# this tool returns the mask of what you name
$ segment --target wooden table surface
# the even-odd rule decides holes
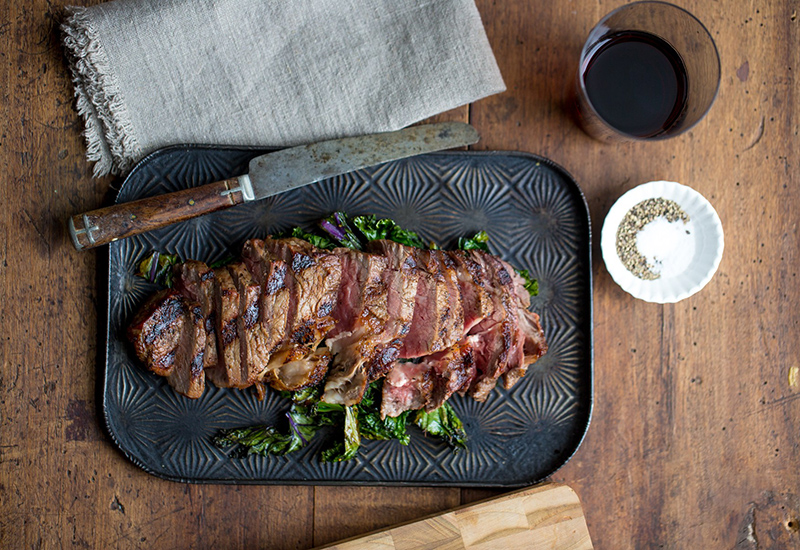
[[[800,548],[800,294],[798,224],[800,217],[800,95],[794,74],[800,72],[800,4],[792,1],[677,1],[705,22],[717,42],[723,66],[719,95],[709,115],[688,134],[664,142],[605,145],[586,137],[564,112],[564,94],[584,38],[593,24],[622,1],[477,0],[508,91],[443,116],[474,123],[483,137],[476,149],[529,151],[551,158],[570,170],[585,191],[594,224],[595,402],[592,426],[579,452],[551,479],[571,485],[581,498],[596,548]],[[402,488],[188,485],[160,480],[137,469],[116,450],[101,430],[95,397],[98,366],[98,312],[102,310],[96,252],[75,252],[64,226],[70,215],[102,205],[115,180],[92,179],[57,32],[62,0],[33,0],[0,4],[0,106],[0,180],[3,202],[0,274],[2,331],[0,385],[0,546],[10,548],[308,548],[451,508],[499,492],[450,488]],[[639,183],[659,179],[676,180],[696,188],[716,206],[725,230],[725,254],[716,276],[702,292],[675,305],[654,305],[632,299],[611,280],[600,258],[597,243],[602,220],[616,197]]]

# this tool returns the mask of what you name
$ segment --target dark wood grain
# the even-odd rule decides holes
[[[684,136],[657,143],[601,144],[583,136],[567,115],[562,100],[584,38],[598,18],[623,2],[496,2],[478,1],[510,92],[473,105],[471,120],[485,138],[481,146],[490,149],[522,149],[546,155],[570,170],[587,194],[595,233],[595,334],[596,390],[593,423],[579,452],[553,479],[570,484],[581,497],[596,548],[780,548],[800,547],[800,539],[785,523],[798,515],[800,387],[788,377],[798,365],[798,222],[798,99],[795,74],[799,66],[797,5],[783,2],[678,2],[707,24],[719,47],[723,74],[719,95],[708,117]],[[602,220],[616,197],[639,183],[661,179],[683,182],[704,194],[719,212],[725,231],[725,253],[718,274],[702,292],[678,304],[661,306],[634,300],[617,287],[604,268],[597,245]]]
[[[71,218],[69,230],[76,249],[82,250],[104,245],[120,239],[161,228],[171,224],[231,207],[245,202],[237,177],[184,190],[106,207],[76,215]]]
[[[593,24],[622,1],[477,0],[508,91],[436,118],[471,121],[483,137],[475,148],[530,151],[554,159],[574,175],[589,199],[595,237],[595,403],[593,423],[579,452],[553,479],[570,485],[581,498],[595,548],[800,548],[800,358],[800,244],[798,240],[800,95],[795,75],[800,68],[800,7],[781,0],[712,2],[676,0],[706,23],[720,48],[723,76],[718,98],[707,118],[687,134],[664,142],[605,145],[587,138],[572,122],[563,100],[583,40]],[[64,221],[74,214],[101,207],[116,182],[92,177],[55,28],[63,1],[0,2],[0,178],[4,191],[0,261],[2,340],[0,350],[0,548],[306,548],[419,517],[498,493],[494,491],[425,488],[193,486],[161,481],[129,464],[99,429],[95,397],[98,362],[98,316],[105,306],[98,274],[99,252],[77,252],[71,245]],[[725,229],[726,252],[717,275],[702,292],[678,304],[662,306],[636,301],[615,285],[604,268],[596,243],[602,221],[615,198],[636,184],[655,179],[677,180],[702,192],[717,209]]]

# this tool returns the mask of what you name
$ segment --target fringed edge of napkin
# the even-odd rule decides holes
[[[85,121],[84,137],[87,145],[87,159],[94,163],[94,177],[122,174],[133,166],[132,158],[141,158],[141,150],[137,141],[124,100],[118,86],[116,78],[110,68],[108,58],[85,7],[67,7],[68,16],[62,25],[62,41],[66,50],[75,90],[77,112]]]

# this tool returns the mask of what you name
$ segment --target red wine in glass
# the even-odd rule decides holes
[[[588,56],[581,73],[588,99],[596,112],[607,124],[622,133],[639,138],[655,138],[668,132],[681,118],[685,112],[688,85],[686,68],[678,52],[664,40],[652,34],[639,31],[623,31],[608,35],[598,42]]]

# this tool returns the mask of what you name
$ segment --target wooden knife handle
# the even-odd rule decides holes
[[[73,216],[69,221],[69,230],[75,247],[80,250],[107,244],[116,240],[163,227],[184,220],[230,207],[244,202],[241,186],[240,178],[230,179],[176,192],[116,205]]]

